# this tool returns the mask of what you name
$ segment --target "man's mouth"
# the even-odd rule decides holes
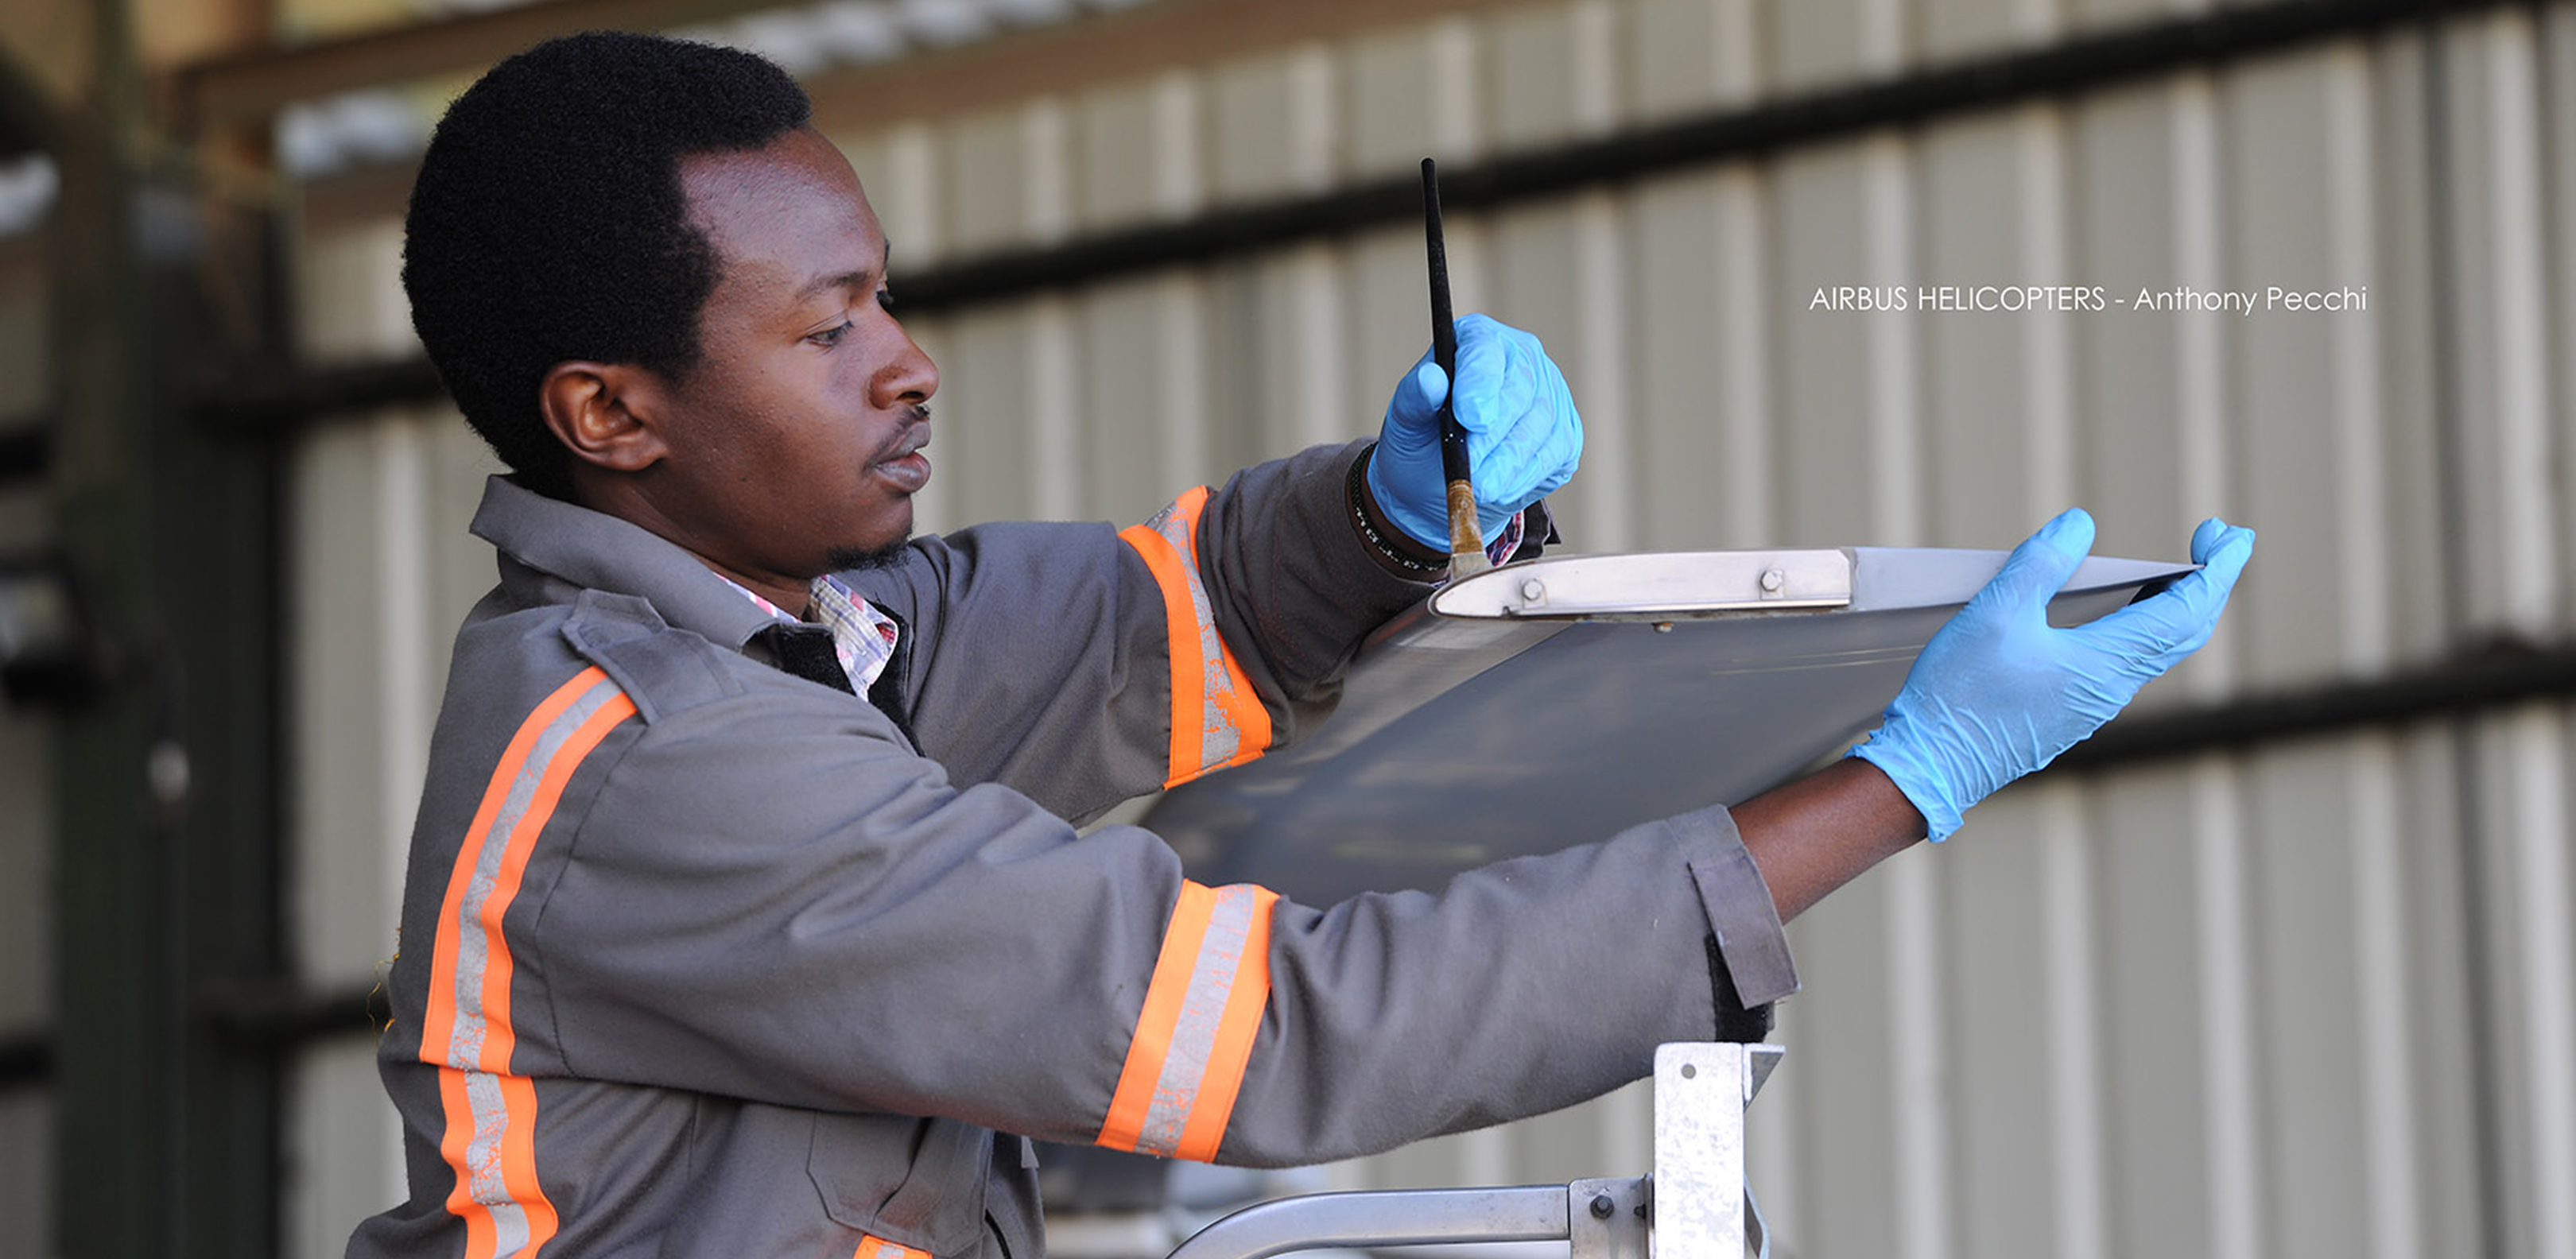
[[[918,491],[926,484],[931,472],[930,462],[921,451],[930,441],[930,425],[925,421],[912,424],[897,442],[889,455],[872,466],[872,470],[901,493],[910,494]]]

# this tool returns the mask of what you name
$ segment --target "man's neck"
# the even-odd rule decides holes
[[[693,534],[659,509],[650,496],[635,492],[630,484],[584,475],[583,469],[574,469],[574,501],[584,507],[624,520],[682,548],[718,575],[801,619],[809,615],[811,579],[774,574],[760,575],[740,571],[708,554],[693,538]]]
[[[713,571],[727,580],[759,596],[782,611],[799,619],[812,619],[812,590],[810,582],[793,582],[776,579],[757,581],[730,571],[700,555],[700,559]]]

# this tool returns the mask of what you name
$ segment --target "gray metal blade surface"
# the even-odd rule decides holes
[[[1256,882],[1311,904],[1370,890],[1431,889],[1468,867],[1599,839],[1638,822],[1749,797],[1790,778],[1863,733],[1897,691],[1921,646],[2001,565],[2003,551],[1851,548],[1849,605],[1840,608],[1711,613],[1703,607],[1660,622],[1650,600],[1583,617],[1441,616],[1418,608],[1372,639],[1352,667],[1342,708],[1308,743],[1171,790],[1144,820],[1179,850],[1193,877],[1209,883]],[[2191,566],[2109,558],[2089,560],[2051,607],[2051,621],[2071,625],[2103,615]],[[1577,585],[1587,556],[1512,565],[1476,579]],[[1586,590],[1604,590],[1597,567]]]

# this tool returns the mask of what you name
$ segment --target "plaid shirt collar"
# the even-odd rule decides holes
[[[899,636],[898,625],[828,573],[811,582],[809,611],[832,635],[836,657],[857,695],[866,696],[892,659]],[[805,619],[791,614],[755,592],[716,573],[719,578],[780,623],[803,624]]]

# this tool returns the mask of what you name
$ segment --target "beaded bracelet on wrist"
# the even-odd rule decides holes
[[[1354,524],[1375,553],[1406,572],[1431,576],[1445,573],[1448,567],[1447,560],[1425,561],[1416,559],[1406,554],[1380,532],[1371,521],[1364,505],[1366,501],[1365,472],[1376,448],[1373,443],[1352,464],[1346,488],[1346,496]]]

